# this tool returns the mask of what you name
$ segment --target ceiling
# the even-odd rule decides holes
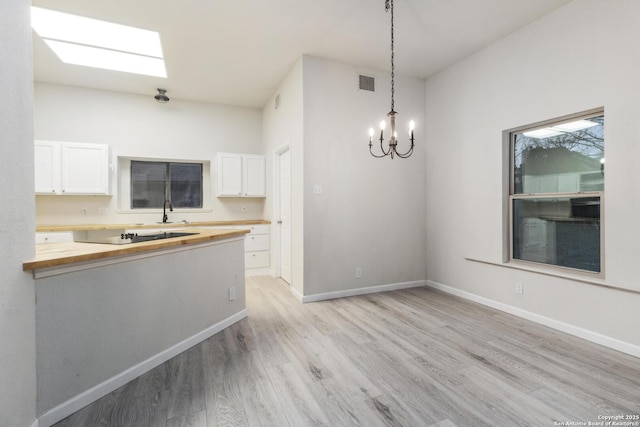
[[[303,54],[349,63],[363,69],[390,71],[390,14],[385,11],[383,0],[122,0],[98,1],[62,0],[33,0],[33,5],[160,32],[168,75],[166,79],[63,64],[34,32],[34,79],[38,81],[154,96],[157,87],[166,88],[170,98],[261,108],[273,94],[295,62]],[[426,78],[572,0],[394,0],[395,37],[395,69],[397,74]]]

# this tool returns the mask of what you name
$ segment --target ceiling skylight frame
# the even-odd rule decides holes
[[[47,44],[63,62],[72,64],[167,78],[159,32],[127,26],[32,6],[32,28]]]

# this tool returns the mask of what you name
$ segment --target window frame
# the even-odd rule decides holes
[[[134,192],[134,181],[132,175],[134,163],[147,163],[160,164],[164,165],[166,174],[164,184],[164,200],[173,203],[171,193],[172,180],[171,177],[171,165],[176,164],[192,164],[200,166],[200,193],[199,198],[200,202],[200,206],[190,207],[186,206],[174,207],[176,209],[182,209],[191,211],[203,209],[205,204],[204,196],[205,194],[205,165],[203,162],[191,161],[175,161],[154,159],[152,160],[130,159],[129,164],[130,187],[129,190],[129,209],[132,211],[139,212],[152,210],[163,209],[163,206],[135,207],[133,202]]]
[[[516,134],[539,129],[581,119],[586,119],[605,115],[604,107],[590,110],[563,116],[503,131],[504,153],[506,158],[503,182],[505,189],[503,223],[507,225],[504,234],[504,261],[515,265],[530,266],[550,271],[569,273],[602,279],[605,277],[605,231],[604,227],[605,211],[605,190],[590,191],[539,193],[515,193],[515,158],[514,154]],[[600,201],[600,216],[599,220],[600,234],[600,272],[593,271],[516,258],[514,258],[514,208],[515,200],[578,198],[588,198],[590,197],[598,197]]]

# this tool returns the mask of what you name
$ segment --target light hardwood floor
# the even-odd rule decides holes
[[[302,305],[293,298],[284,282],[267,277],[247,278],[247,305],[249,317],[167,362],[58,423],[56,427],[97,426],[167,426],[375,426],[555,426],[559,422],[597,422],[603,416],[640,414],[640,359],[635,358],[489,308],[426,287],[332,300]]]

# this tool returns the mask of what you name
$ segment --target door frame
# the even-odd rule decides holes
[[[290,141],[274,150],[273,157],[273,195],[272,216],[274,224],[274,237],[273,242],[274,276],[280,278],[281,276],[281,236],[279,220],[281,211],[280,206],[281,199],[280,184],[280,155],[286,151],[290,151],[290,158],[291,160]]]

